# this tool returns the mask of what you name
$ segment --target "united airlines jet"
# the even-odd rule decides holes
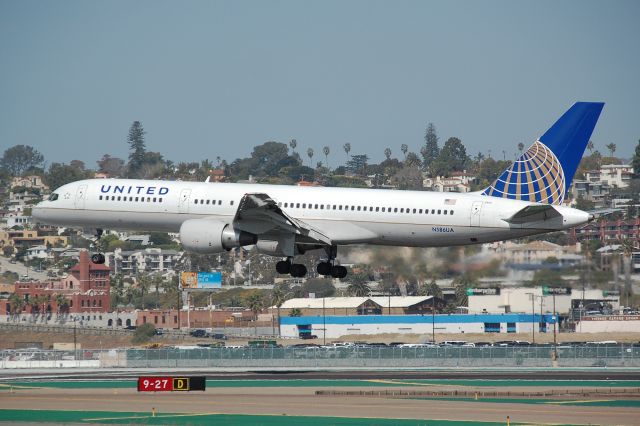
[[[335,262],[338,246],[358,244],[422,247],[431,247],[478,244],[567,229],[590,221],[589,213],[563,206],[563,201],[604,104],[580,102],[575,104],[545,133],[486,189],[473,193],[454,193],[222,183],[115,179],[90,179],[67,184],[55,190],[48,199],[33,208],[33,216],[40,222],[54,225],[95,229],[98,240],[104,229],[139,231],[164,231],[178,233],[184,249],[206,255],[253,244],[260,253],[284,258],[275,265],[278,273],[302,278],[307,272],[305,265],[294,262],[295,256],[310,250],[325,249],[327,259],[316,266],[318,274],[344,279],[348,270]],[[95,263],[104,263],[104,255],[97,253],[91,257]]]

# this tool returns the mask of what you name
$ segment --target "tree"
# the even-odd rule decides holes
[[[96,162],[98,166],[98,172],[107,174],[111,177],[120,177],[124,170],[124,166],[125,162],[121,159],[116,157],[112,157],[108,154],[104,154],[102,158]]]
[[[295,139],[291,139],[289,143],[289,147],[290,146],[293,153],[295,153],[295,149],[297,146],[297,140]]]
[[[60,293],[57,293],[54,298],[57,310],[57,314],[59,318],[61,316],[63,312],[68,312],[68,307],[69,302],[67,298],[64,294]]]
[[[438,285],[437,284],[435,280],[431,280],[431,282],[427,284],[426,282],[419,290],[420,295],[429,296],[433,296],[438,298],[442,298],[442,291]]]
[[[610,157],[613,157],[614,153],[616,150],[616,144],[614,143],[609,143],[611,144],[607,144],[606,147],[609,151],[610,153]]]
[[[294,308],[289,312],[289,316],[292,317],[300,317],[302,314],[301,310],[298,308]]]
[[[423,189],[423,177],[419,167],[414,165],[415,166],[404,167],[398,171],[397,171],[395,175],[391,177],[391,182],[399,188],[397,189],[408,190],[419,190]]]
[[[593,141],[590,140],[588,143],[586,148],[589,150],[590,155],[592,154],[594,149],[594,145]]]
[[[140,171],[145,161],[145,157],[146,149],[144,136],[146,132],[144,130],[142,124],[138,121],[134,121],[129,130],[128,137],[128,143],[130,147],[129,162],[129,177],[135,178],[140,176]]]
[[[350,283],[347,288],[347,292],[350,296],[359,297],[365,297],[370,295],[371,289],[367,283],[368,279],[367,275],[361,274],[355,274],[350,276]]]
[[[277,322],[278,330],[280,330],[280,309],[286,300],[285,294],[283,289],[281,285],[274,285],[271,294],[271,302],[273,306],[276,306],[277,310]]]
[[[452,172],[465,170],[469,161],[466,151],[466,149],[459,138],[451,137],[445,143],[438,157],[431,166],[431,174],[434,176],[449,176]]]
[[[254,319],[257,320],[257,316],[264,308],[265,304],[264,299],[261,293],[257,292],[253,292],[248,298],[246,302],[248,308],[252,311],[254,315]]]
[[[423,159],[423,165],[426,171],[429,169],[433,161],[434,161],[438,158],[440,150],[438,144],[438,138],[435,127],[433,123],[428,123],[425,133],[425,144],[420,151],[422,155]]]
[[[638,143],[635,149],[635,152],[632,160],[632,164],[634,172],[636,176],[640,177],[640,140],[638,140]]]
[[[405,155],[405,159],[404,166],[407,167],[415,167],[420,168],[422,163],[418,156],[418,155],[413,152],[409,152],[409,153]]]
[[[73,167],[69,165],[58,163],[52,163],[47,172],[45,173],[44,180],[52,189],[58,188],[68,183],[84,179],[88,175],[77,167]]]
[[[520,153],[521,155],[523,151],[525,146],[524,143],[520,142],[519,144],[518,142],[518,149]]]
[[[309,158],[310,163],[310,167],[312,163],[312,158],[314,154],[314,150],[312,148],[308,148],[307,151],[307,155]]]
[[[343,146],[343,148],[348,157],[351,150],[351,144],[349,143],[345,143]]]
[[[329,167],[328,158],[329,153],[330,155],[330,150],[329,146],[324,146],[323,149],[323,153],[325,156],[325,163],[327,168]]]
[[[134,344],[143,344],[147,342],[155,336],[155,326],[150,323],[146,323],[136,328],[132,342]]]
[[[631,277],[631,262],[634,249],[633,243],[630,239],[626,238],[622,240],[621,239],[620,243],[623,255],[624,282],[624,288],[625,306],[629,307],[631,304],[630,302],[632,294]]]
[[[6,170],[11,176],[19,176],[28,170],[42,166],[44,159],[43,155],[32,147],[27,145],[17,145],[6,149],[0,161],[0,168]]]
[[[406,160],[406,156],[408,151],[408,145],[406,144],[402,144],[401,147],[401,151],[404,155]]]
[[[2,247],[2,250],[4,257],[11,257],[14,252],[14,250],[13,246],[9,245],[6,245]]]
[[[16,293],[12,293],[8,300],[10,304],[11,308],[11,312],[14,317],[18,317],[22,312],[25,306],[25,301],[21,296]]]
[[[392,154],[391,149],[387,147],[384,151],[384,154],[387,160],[390,160],[390,158]]]

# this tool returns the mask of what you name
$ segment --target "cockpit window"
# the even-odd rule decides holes
[[[56,201],[58,199],[59,195],[57,193],[53,193],[49,196],[48,201]]]

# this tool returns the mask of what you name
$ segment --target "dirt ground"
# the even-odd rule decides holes
[[[73,343],[73,333],[41,332],[20,332],[0,330],[0,349],[13,349],[18,344],[24,347],[24,343],[41,343],[43,349],[51,349],[54,343]],[[129,347],[136,346],[131,343],[132,336],[120,336],[83,334],[77,333],[77,342],[79,347],[87,349],[103,349]],[[626,343],[636,343],[640,341],[640,330],[636,333],[562,333],[557,335],[557,342],[583,341],[585,342],[596,341],[613,340]],[[358,335],[344,336],[339,339],[326,339],[327,343],[335,341],[358,341],[390,343],[394,342],[415,343],[423,343],[431,340],[431,335],[406,334],[381,334],[379,335]],[[473,342],[493,342],[503,340],[517,340],[532,341],[532,335],[527,333],[516,333],[512,334],[436,334],[436,342],[451,340],[463,340]],[[152,339],[149,343],[158,343],[164,345],[186,345],[200,343],[212,343],[213,339],[199,339],[193,338],[179,339],[159,338]],[[301,343],[323,344],[323,338],[311,340],[289,339],[279,339],[279,343],[286,345]],[[543,334],[537,333],[535,337],[536,343],[540,342],[553,343],[553,333]],[[243,339],[231,339],[226,342],[227,345],[245,345],[249,339]]]
[[[637,424],[640,407],[575,406],[560,404],[502,403],[421,399],[403,399],[388,397],[358,396],[340,397],[315,395],[315,388],[212,388],[203,393],[139,393],[132,389],[15,389],[12,394],[4,390],[0,399],[0,408],[23,409],[85,410],[90,418],[90,410],[151,412],[153,407],[160,413],[235,413],[254,414],[386,418],[483,421],[505,421],[508,415],[512,422],[527,422],[533,424],[601,424],[630,425]]]

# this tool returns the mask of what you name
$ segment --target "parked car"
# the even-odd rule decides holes
[[[317,339],[318,337],[319,336],[309,333],[301,333],[299,337],[301,338],[299,339]]]
[[[227,340],[228,338],[225,334],[221,333],[213,333],[209,336],[211,336],[211,338],[219,340]]]
[[[205,330],[201,329],[195,329],[190,332],[190,335],[193,337],[199,338],[206,337],[207,334]]]

